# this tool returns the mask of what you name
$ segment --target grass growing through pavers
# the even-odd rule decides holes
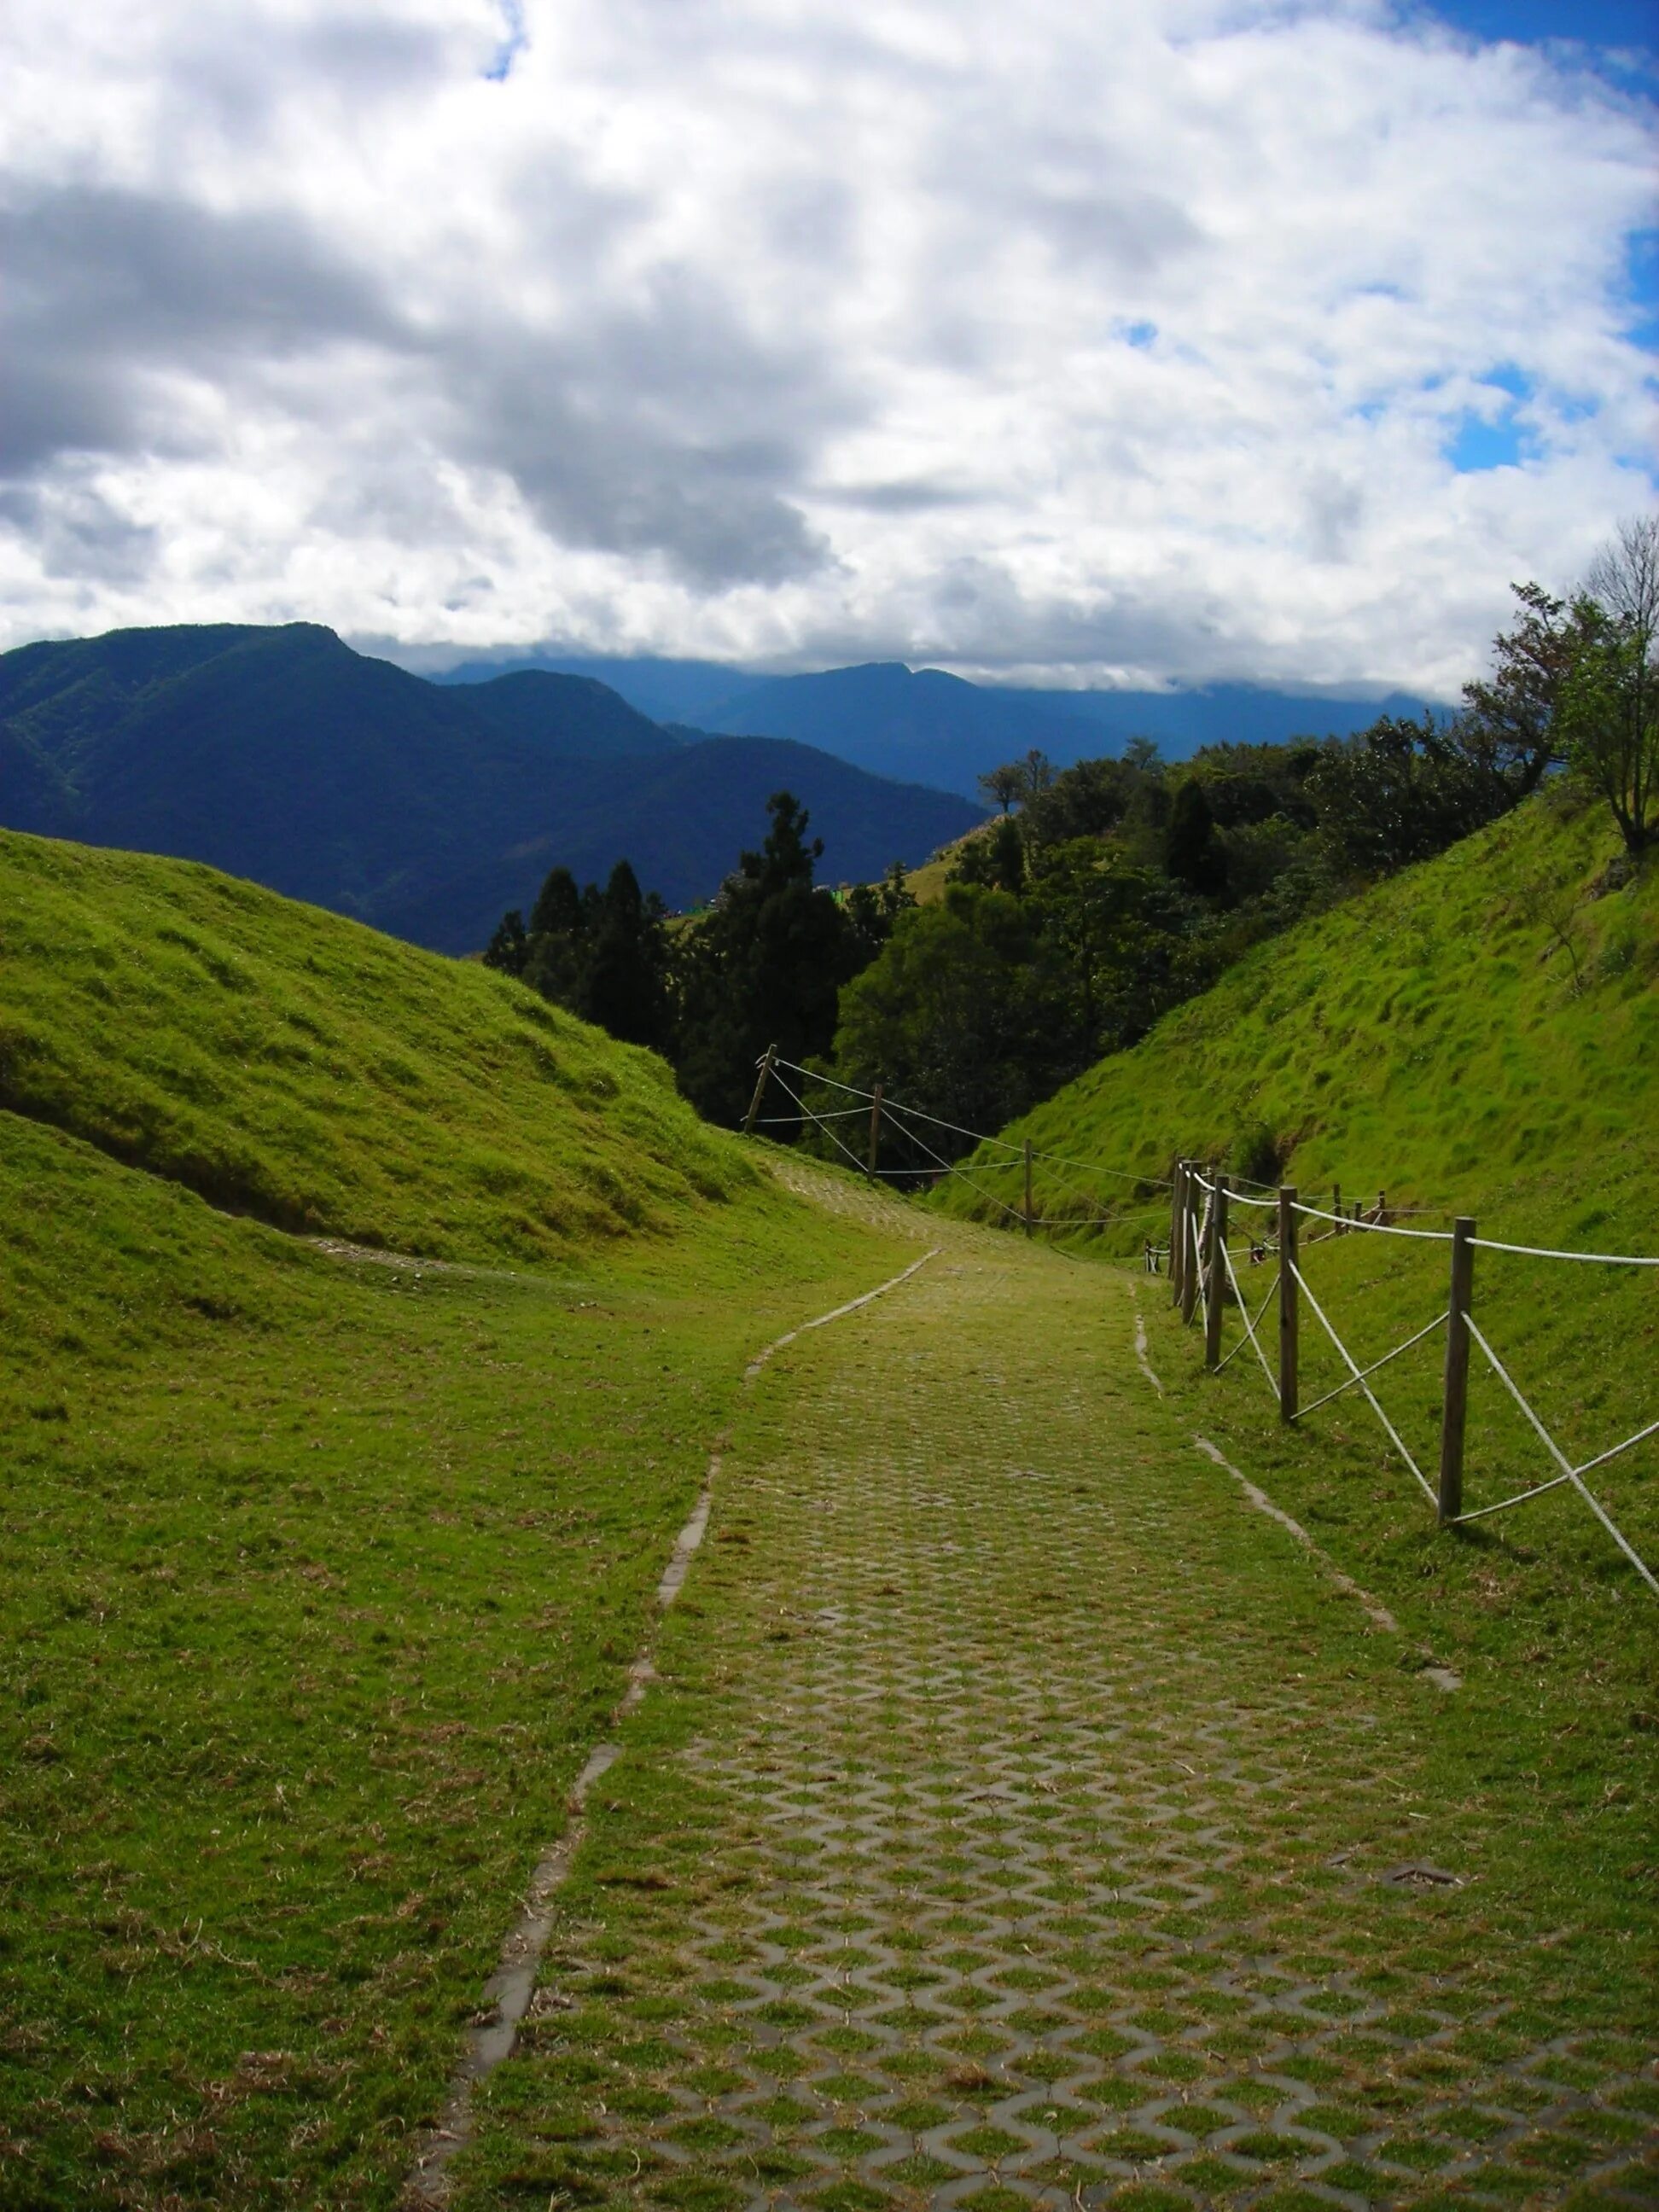
[[[465,2208],[621,2200],[674,2206],[992,2204],[1635,2203],[1651,2197],[1655,2038],[1652,1937],[1593,1837],[1569,1830],[1545,1850],[1529,1778],[1486,1756],[1492,1730],[1525,1714],[1447,1699],[1401,1667],[1400,1648],[1200,1455],[1133,1369],[1129,1285],[1119,1277],[979,1242],[954,1250],[884,1306],[790,1351],[762,1382],[724,1470],[713,1535],[658,1657],[662,1678],[604,1785],[521,2051],[491,2082],[457,2199]],[[1405,1864],[1455,1871],[1456,1884],[1384,1878]]]
[[[0,2205],[38,2207],[395,2203],[415,2127],[434,2112],[530,1865],[562,1825],[565,1789],[618,1698],[663,1565],[748,1358],[770,1335],[872,1282],[915,1251],[765,1191],[674,1249],[613,1253],[579,1273],[356,1264],[331,1257],[110,1162],[78,1140],[0,1115],[0,1194],[9,1228],[0,1269],[9,1360],[0,1381],[9,1540],[0,1559]]]

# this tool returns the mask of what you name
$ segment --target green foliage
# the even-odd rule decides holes
[[[508,969],[547,999],[592,1021],[617,1040],[664,1050],[672,1036],[668,983],[670,951],[662,902],[642,894],[632,867],[625,860],[617,862],[603,892],[592,883],[580,893],[569,871],[561,866],[550,872],[537,899],[527,931],[516,911],[506,915],[484,956],[485,963]]]
[[[900,915],[886,950],[842,992],[836,1065],[854,1083],[883,1080],[895,1095],[920,1109],[981,1127],[994,1127],[1043,1094],[1064,1072],[1070,1033],[1066,1011],[1072,982],[1060,954],[1035,929],[1030,908],[1004,892],[959,881],[947,886],[944,900]]]
[[[447,1257],[559,1257],[597,1238],[667,1231],[708,1203],[729,1200],[753,1185],[750,1164],[684,1106],[659,1060],[621,1048],[501,974],[431,955],[200,866],[0,833],[0,952],[7,981],[0,1029],[0,1107],[74,1132],[113,1157],[179,1181],[219,1206],[289,1228]]]
[[[1659,836],[1659,520],[1645,518],[1626,524],[1591,569],[1590,588],[1573,603],[1578,650],[1560,689],[1558,718],[1567,755],[1606,799],[1629,854],[1638,860]]]

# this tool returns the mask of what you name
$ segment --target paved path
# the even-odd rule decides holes
[[[664,1632],[656,1682],[597,1796],[519,2053],[489,2084],[456,2196],[463,2207],[633,2203],[703,2212],[804,2205],[836,2212],[930,2204],[1164,2206],[1654,2203],[1652,2051],[1596,2017],[1594,1991],[1553,1991],[1547,1935],[1489,1917],[1480,1886],[1438,1880],[1478,1861],[1486,1808],[1437,1806],[1426,1775],[1439,1692],[1401,1667],[1400,1646],[1198,1451],[1136,1368],[1130,1279],[968,1234],[896,1294],[788,1348],[757,1389],[723,1467],[708,1541]]]

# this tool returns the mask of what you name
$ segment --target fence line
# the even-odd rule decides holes
[[[1287,1422],[1300,1422],[1354,1388],[1362,1393],[1399,1456],[1446,1527],[1468,1526],[1570,1485],[1649,1587],[1659,1596],[1659,1582],[1583,1480],[1583,1476],[1659,1433],[1659,1419],[1574,1467],[1473,1319],[1473,1256],[1478,1249],[1536,1260],[1642,1268],[1659,1268],[1659,1255],[1619,1255],[1535,1247],[1477,1236],[1474,1221],[1460,1218],[1450,1231],[1405,1227],[1390,1216],[1440,1208],[1389,1208],[1382,1193],[1374,1209],[1346,1211],[1338,1191],[1328,1210],[1304,1200],[1289,1186],[1261,1197],[1267,1186],[1179,1158],[1170,1178],[1083,1161],[977,1132],[928,1112],[783,1060],[773,1048],[763,1058],[744,1128],[815,1124],[857,1171],[874,1182],[927,1174],[954,1177],[1029,1237],[1037,1228],[1128,1227],[1150,1218],[1169,1223],[1168,1242],[1144,1239],[1142,1261],[1152,1272],[1167,1261],[1172,1295],[1188,1323],[1203,1308],[1206,1370],[1218,1375],[1249,1345]],[[1451,1247],[1451,1302],[1429,1322],[1363,1368],[1355,1359],[1297,1263],[1297,1219],[1327,1224],[1308,1246],[1352,1234],[1381,1235]],[[1474,1343],[1552,1458],[1557,1474],[1496,1503],[1465,1510],[1462,1501],[1468,1346]],[[1442,1328],[1446,1332],[1438,1488],[1429,1480],[1370,1386],[1370,1377]],[[1170,1209],[1039,1217],[1033,1203],[1033,1171],[1039,1161],[1064,1191],[1089,1207],[1091,1197],[1052,1170],[1063,1167],[1171,1194]],[[1349,1374],[1305,1406],[1297,1400],[1297,1307],[1304,1298]],[[1243,1294],[1228,1239],[1228,1211],[1234,1205],[1278,1216],[1278,1231],[1249,1238],[1252,1264],[1276,1255],[1279,1262],[1254,1315]],[[1006,1155],[975,1162],[978,1171],[1024,1170],[1024,1204],[1012,1204],[936,1149],[910,1125],[919,1121]],[[876,1156],[883,1131],[890,1129],[928,1158],[927,1168],[881,1168]],[[783,1078],[785,1069],[806,1085],[823,1084],[862,1104],[817,1109]],[[1259,1329],[1277,1291],[1279,1294],[1279,1360],[1276,1375]],[[830,1123],[869,1118],[869,1157],[861,1160]],[[757,1120],[765,1086],[775,1079],[798,1112]],[[1221,1350],[1229,1291],[1244,1332],[1229,1351]]]

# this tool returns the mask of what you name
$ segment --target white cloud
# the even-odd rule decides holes
[[[1484,46],[1371,6],[984,0],[411,0],[346,12],[329,0],[158,0],[78,13],[19,0],[0,34],[9,399],[0,452],[0,642],[137,622],[308,617],[408,646],[539,641],[815,664],[880,654],[1056,675],[1396,681],[1446,691],[1477,665],[1516,575],[1567,583],[1616,517],[1651,499],[1653,359],[1626,337],[1626,246],[1650,214],[1653,115],[1562,55]],[[1468,419],[1513,425],[1519,464],[1457,475],[1446,451]]]

